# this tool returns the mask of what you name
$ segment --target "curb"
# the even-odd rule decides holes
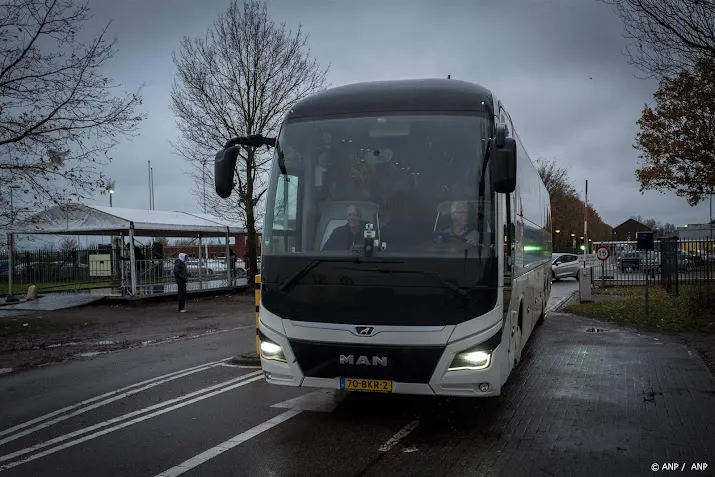
[[[553,313],[562,311],[574,298],[578,296],[579,292],[575,291],[558,301],[549,311],[549,313]]]

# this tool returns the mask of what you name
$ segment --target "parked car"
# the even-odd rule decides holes
[[[554,253],[552,256],[552,280],[557,281],[563,278],[572,278],[579,279],[579,272],[580,264],[578,255],[566,253]]]
[[[639,270],[641,269],[641,263],[643,258],[642,254],[638,251],[629,251],[621,254],[618,258],[618,266],[621,271],[628,272]]]

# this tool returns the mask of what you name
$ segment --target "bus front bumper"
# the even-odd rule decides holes
[[[405,382],[392,378],[392,393],[401,394],[472,397],[490,397],[500,395],[504,378],[509,372],[502,367],[508,366],[508,334],[500,321],[498,324],[466,340],[451,343],[440,349],[441,355],[432,373],[419,382]],[[262,325],[260,331],[262,339],[280,347],[280,356],[261,353],[261,365],[267,382],[275,385],[297,386],[341,390],[341,377],[323,377],[305,376],[288,338]],[[491,350],[489,365],[483,369],[462,369],[450,370],[454,365],[456,356],[467,351],[484,342],[499,343]],[[339,344],[331,345],[334,349],[334,360],[338,359],[339,351],[343,346]],[[344,378],[356,377],[360,379],[367,379],[363,376],[351,376],[346,370]],[[501,338],[495,335],[501,334]]]

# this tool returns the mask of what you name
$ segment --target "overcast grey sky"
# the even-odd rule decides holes
[[[499,0],[427,1],[267,0],[270,15],[294,30],[301,24],[310,35],[310,50],[324,64],[332,64],[328,80],[334,86],[363,81],[423,77],[451,77],[481,83],[494,91],[504,101],[532,159],[547,157],[567,167],[578,189],[583,190],[584,179],[589,179],[589,200],[609,225],[617,225],[635,214],[677,224],[702,223],[708,219],[708,203],[692,208],[675,195],[652,192],[641,195],[634,174],[638,159],[632,145],[637,129],[635,122],[658,85],[635,78],[636,70],[627,64],[622,52],[621,22],[608,6],[594,0]],[[225,0],[91,0],[96,29],[112,18],[112,33],[119,37],[119,52],[109,65],[108,73],[131,90],[145,83],[143,109],[149,114],[137,138],[118,147],[107,173],[116,180],[115,207],[148,208],[147,160],[153,161],[156,209],[197,211],[201,208],[190,193],[192,182],[186,174],[190,167],[174,154],[168,142],[178,137],[168,100],[174,72],[171,56],[183,35],[202,35],[229,2]],[[105,205],[109,199],[98,194],[95,203]]]

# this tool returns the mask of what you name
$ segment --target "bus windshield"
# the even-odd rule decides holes
[[[268,196],[263,245],[265,255],[308,254],[315,256],[349,256],[365,245],[365,239],[378,244],[374,256],[406,257],[451,256],[474,258],[493,255],[495,225],[493,195],[482,163],[491,125],[486,115],[416,115],[348,118],[290,122],[283,127],[277,147]],[[277,158],[282,156],[286,174],[281,174]]]

